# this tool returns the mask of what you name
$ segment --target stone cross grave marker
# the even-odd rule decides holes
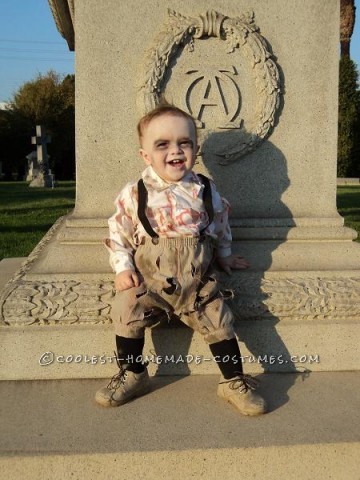
[[[37,144],[37,161],[39,166],[39,170],[37,174],[30,184],[30,187],[54,187],[54,176],[50,173],[48,164],[47,143],[51,143],[51,137],[46,134],[45,127],[41,125],[36,125],[36,136],[32,137],[32,144]]]

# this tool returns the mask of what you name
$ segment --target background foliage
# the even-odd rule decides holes
[[[339,108],[338,131],[338,177],[360,177],[360,93],[358,79],[358,74],[355,63],[347,56],[343,56],[340,61],[339,84]]]
[[[45,126],[48,133],[51,137],[51,142],[48,146],[48,152],[50,156],[50,167],[58,180],[75,178],[75,75],[61,76],[52,70],[45,75],[38,75],[35,79],[25,83],[15,94],[7,110],[0,110],[0,150],[4,180],[23,179],[27,164],[26,155],[36,148],[31,143],[31,137],[35,135],[35,126],[41,124]]]

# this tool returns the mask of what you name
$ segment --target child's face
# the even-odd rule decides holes
[[[195,128],[191,121],[184,117],[165,114],[150,121],[143,133],[142,142],[142,147],[139,152],[147,165],[151,165],[157,174],[164,180],[171,183],[180,181],[193,167],[198,149]]]

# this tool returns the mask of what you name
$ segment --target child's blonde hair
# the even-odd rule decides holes
[[[164,115],[180,116],[189,120],[193,124],[196,138],[197,141],[197,131],[196,124],[194,119],[191,115],[177,107],[173,105],[166,103],[161,103],[156,107],[152,110],[143,116],[138,123],[137,128],[140,144],[143,136],[144,131],[152,120],[161,116]]]

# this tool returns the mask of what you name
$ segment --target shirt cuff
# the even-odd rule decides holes
[[[110,258],[110,264],[114,271],[116,275],[126,270],[131,270],[135,271],[134,265],[131,259],[126,257],[125,258],[117,257],[119,256],[115,256]]]

